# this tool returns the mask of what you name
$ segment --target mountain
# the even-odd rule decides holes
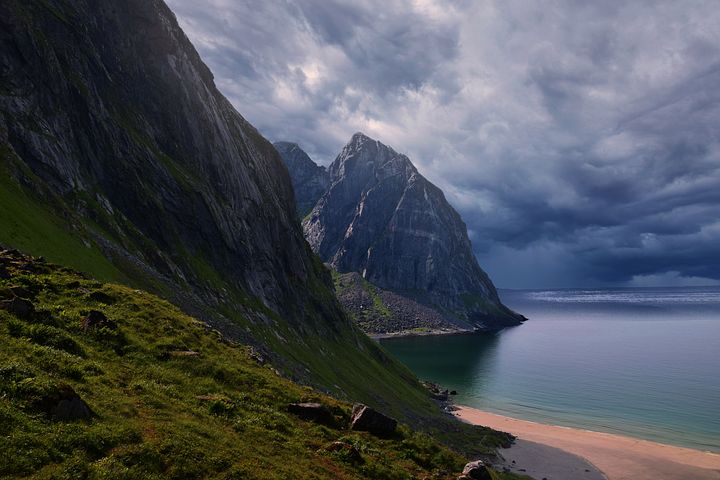
[[[442,191],[422,176],[408,158],[389,147],[358,132],[352,138],[329,168],[331,184],[303,223],[306,238],[315,252],[338,272],[359,272],[364,278],[377,287],[399,293],[416,302],[432,305],[452,324],[460,328],[492,331],[521,323],[525,318],[503,306],[489,277],[479,266],[473,253],[464,222],[446,200]]]
[[[308,247],[299,224],[289,175],[275,148],[250,125],[217,90],[211,74],[165,4],[159,0],[5,0],[0,3],[0,242],[99,278],[159,294],[233,341],[251,345],[284,376],[350,401],[360,401],[438,435],[462,429],[445,416],[414,376],[351,323],[334,296],[331,275]],[[162,322],[162,318],[147,315],[147,323]]]
[[[310,212],[321,196],[325,193],[330,183],[330,177],[325,167],[317,165],[297,144],[288,142],[276,142],[275,146],[288,169],[293,185],[298,214],[301,219]]]

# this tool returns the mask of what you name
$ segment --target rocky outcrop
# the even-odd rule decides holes
[[[466,464],[460,477],[459,476],[459,480],[493,480],[493,476],[490,470],[483,461],[477,460]]]
[[[354,404],[351,418],[351,430],[366,431],[376,435],[385,436],[390,435],[395,432],[397,425],[397,421],[363,404]]]
[[[419,302],[431,305],[449,321],[462,328],[492,331],[521,323],[525,318],[506,308],[500,301],[496,289],[487,275],[479,266],[473,253],[464,222],[446,200],[442,191],[423,177],[408,158],[389,147],[358,132],[354,136],[329,168],[331,185],[303,223],[306,239],[321,258],[339,272],[358,272],[367,280],[380,288],[400,293]]]
[[[301,219],[308,214],[330,185],[330,178],[326,168],[318,165],[314,162],[310,158],[297,144],[289,142],[276,142],[275,146],[288,169],[295,194],[298,215]]]

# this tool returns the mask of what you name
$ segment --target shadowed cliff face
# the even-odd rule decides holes
[[[435,305],[447,316],[456,319],[462,324],[492,330],[519,323],[524,319],[501,304],[495,288],[485,272],[480,268],[473,254],[466,227],[459,215],[447,202],[441,190],[421,176],[409,159],[390,148],[362,134],[356,134],[330,167],[331,185],[304,222],[305,235],[312,247],[322,258],[340,272],[359,271],[365,279],[382,288],[397,291]]]
[[[164,275],[194,277],[189,261],[177,252],[203,256],[209,265],[246,293],[258,297],[274,309],[286,305],[292,293],[287,274],[306,279],[312,266],[293,216],[294,202],[286,171],[274,148],[249,125],[216,89],[211,74],[176,23],[173,13],[160,1],[151,0],[47,2],[2,2],[2,80],[0,140],[15,153],[37,178],[23,178],[27,183],[41,182],[74,206],[92,210],[95,203],[102,207],[93,216],[113,217],[108,228],[123,232],[122,221],[136,227],[137,258]]]
[[[280,154],[288,169],[293,185],[297,206],[298,216],[301,218],[305,217],[312,209],[319,199],[325,192],[329,186],[330,182],[330,178],[329,174],[325,168],[314,163],[310,158],[297,144],[288,142],[277,142],[274,145]]]

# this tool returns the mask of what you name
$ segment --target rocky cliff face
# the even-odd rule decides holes
[[[431,405],[419,385],[393,360],[352,326],[334,297],[330,275],[308,248],[298,222],[290,179],[276,149],[249,124],[216,89],[212,75],[177,24],[174,15],[161,0],[5,0],[0,3],[0,198],[3,202],[0,217],[0,242],[73,266],[80,265],[101,277],[149,288],[234,338],[253,344],[284,373],[344,397],[385,407],[386,411],[430,410]],[[377,379],[371,386],[363,378]]]
[[[358,133],[352,139],[330,167],[331,185],[303,224],[306,237],[315,252],[339,272],[360,272],[364,278],[381,288],[396,291],[422,302],[432,304],[446,316],[462,326],[493,330],[520,323],[524,318],[502,305],[495,288],[485,272],[479,267],[472,250],[465,225],[458,214],[447,202],[441,190],[421,176],[409,159],[377,141]]]
[[[127,222],[136,229],[131,239],[141,260],[162,274],[194,277],[189,257],[201,254],[216,271],[246,292],[275,308],[285,305],[293,293],[288,281],[288,273],[306,280],[312,267],[293,215],[294,203],[290,182],[278,154],[216,89],[211,75],[165,5],[159,0],[9,2],[2,3],[0,139],[34,176],[25,182],[39,181],[71,204],[106,222],[111,230],[128,234],[120,223]]]
[[[301,219],[306,216],[329,187],[330,177],[326,168],[318,165],[295,143],[285,142],[276,142],[275,146],[288,169],[293,186],[297,207],[298,215]]]

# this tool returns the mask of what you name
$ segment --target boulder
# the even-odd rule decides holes
[[[89,420],[93,415],[93,412],[71,386],[67,385],[61,385],[49,393],[38,402],[37,406],[55,420],[62,421]]]
[[[288,411],[293,414],[305,420],[311,421],[322,424],[331,426],[335,423],[335,419],[330,411],[325,405],[318,403],[292,403],[288,405]]]
[[[493,480],[493,477],[490,471],[483,461],[479,460],[467,463],[464,468],[462,474],[458,479],[467,480]]]
[[[433,398],[440,401],[447,401],[448,399],[448,395],[449,395],[447,390],[445,390],[445,391],[437,393],[431,393],[432,398]]]
[[[351,430],[366,431],[378,435],[389,435],[395,432],[397,425],[397,421],[363,404],[355,404],[351,416]]]
[[[57,420],[63,421],[84,420],[90,419],[92,416],[92,412],[86,403],[78,396],[71,397],[61,400],[51,412],[53,417]]]
[[[94,328],[102,328],[104,327],[113,330],[117,328],[117,325],[112,321],[107,318],[106,315],[99,311],[95,310],[91,310],[88,315],[84,318],[82,322],[82,326],[83,330],[86,330]]]
[[[108,294],[101,291],[95,291],[89,294],[89,298],[94,301],[106,304],[111,305],[115,303],[115,298]]]
[[[5,310],[22,319],[29,319],[35,312],[35,307],[29,300],[16,296],[11,299],[0,302],[0,309]]]

